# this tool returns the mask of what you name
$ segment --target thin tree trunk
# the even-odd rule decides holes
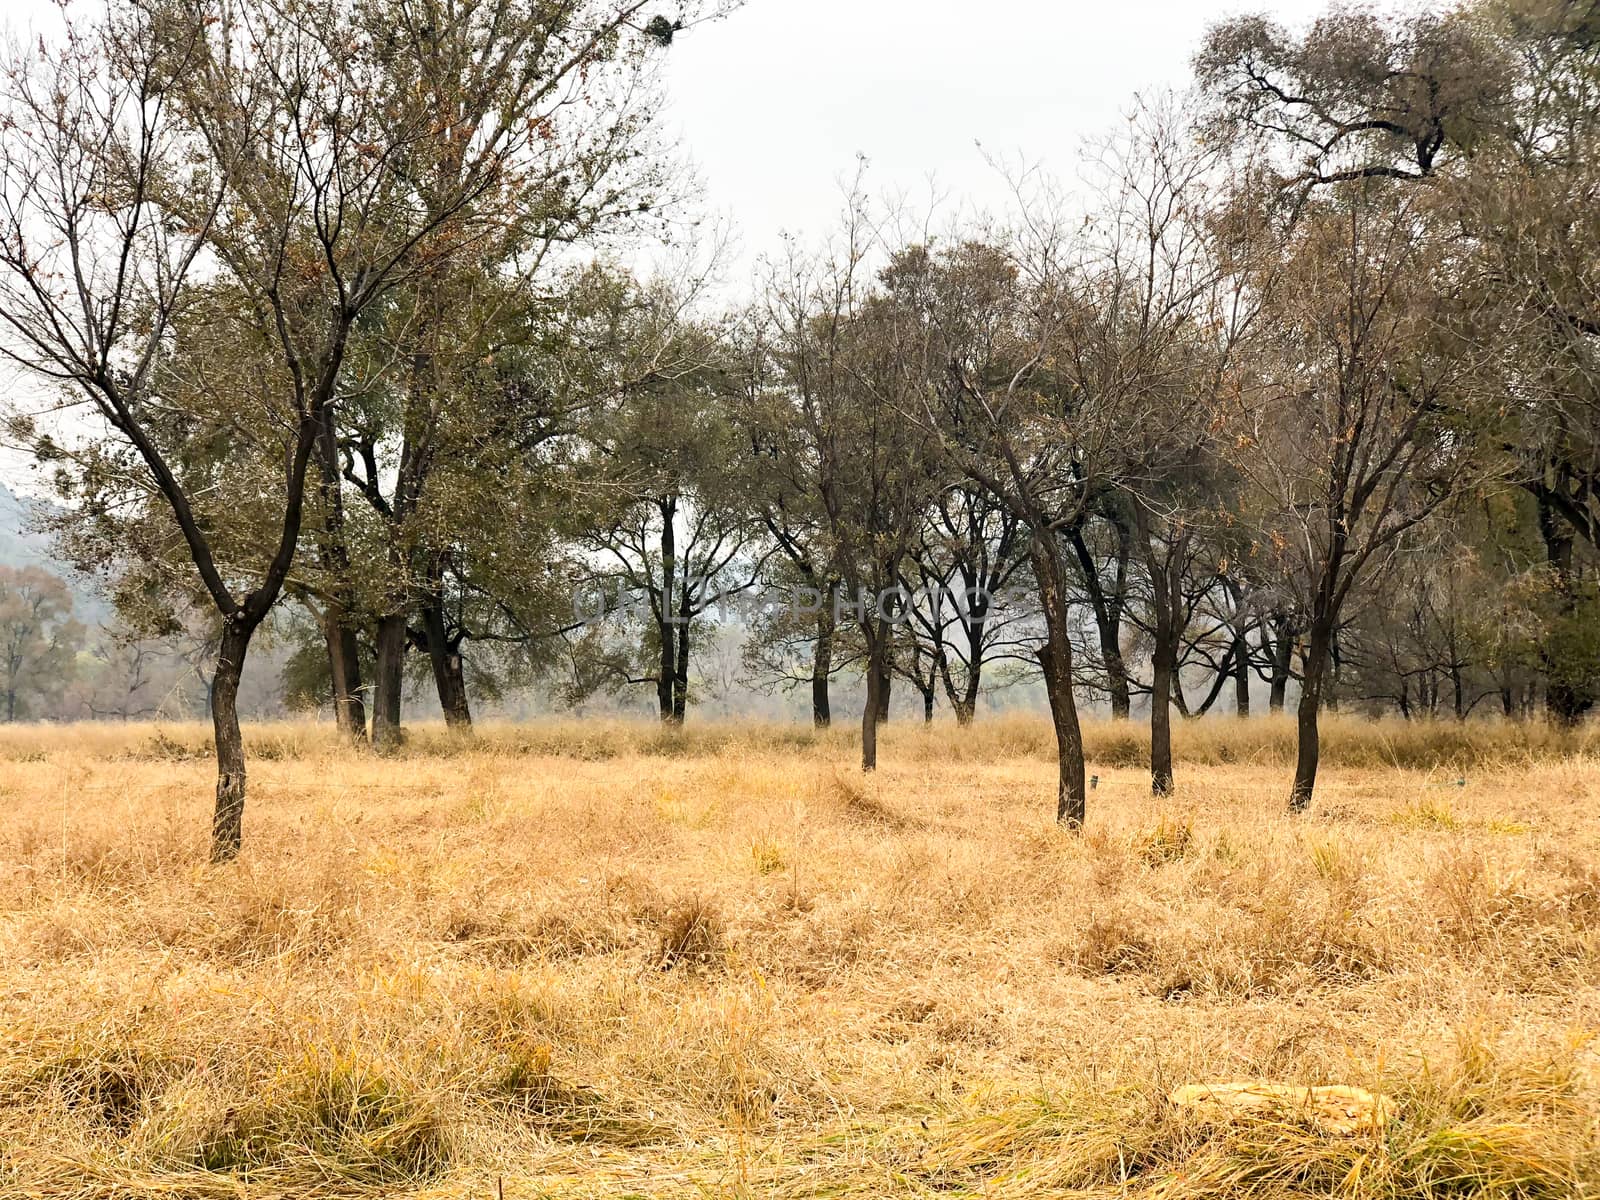
[[[242,825],[246,796],[246,766],[237,709],[237,697],[245,659],[254,629],[237,615],[225,619],[213,683],[211,705],[217,766],[216,800],[213,820],[211,858],[212,863],[223,863],[236,858],[242,846]]]
[[[884,651],[882,644],[885,633],[880,629],[879,633],[867,632],[869,654],[866,675],[866,695],[862,719],[862,768],[865,773],[875,771],[877,763],[877,735],[881,709],[885,702],[882,687],[887,671],[883,664]]]
[[[1063,575],[1058,558],[1043,545],[1041,539],[1054,536],[1052,532],[1043,530],[1037,532],[1031,553],[1045,621],[1047,641],[1037,651],[1043,673],[1058,749],[1057,821],[1070,829],[1081,830],[1086,818],[1086,775],[1081,729],[1072,688],[1072,651],[1070,637],[1070,616],[1065,599]]]
[[[452,643],[448,635],[442,603],[435,593],[425,601],[420,612],[429,657],[440,705],[447,727],[457,732],[468,733],[472,732],[472,720],[464,676],[464,665],[458,644]]]
[[[1296,770],[1290,798],[1290,810],[1296,812],[1304,812],[1312,802],[1320,759],[1320,744],[1318,722],[1332,641],[1332,620],[1324,615],[1313,617],[1304,664],[1304,673],[1297,715],[1298,744]]]
[[[1248,718],[1250,714],[1250,649],[1246,630],[1242,630],[1235,635],[1233,668],[1235,691],[1236,715],[1241,718]]]
[[[676,573],[675,532],[674,527],[675,505],[667,499],[657,504],[662,520],[660,543],[662,562],[662,582],[659,612],[657,618],[659,644],[659,658],[657,682],[658,709],[662,723],[670,724],[675,720],[675,690],[678,676],[676,656],[677,643],[673,626],[675,609],[674,596]]]
[[[1150,761],[1152,793],[1157,796],[1170,795],[1174,784],[1171,741],[1171,706],[1175,698],[1181,711],[1186,707],[1180,690],[1175,694],[1180,634],[1178,616],[1182,606],[1182,573],[1189,537],[1182,533],[1171,533],[1163,554],[1158,554],[1149,516],[1141,500],[1133,502],[1135,530],[1151,586],[1154,647],[1152,657],[1151,724]]]
[[[405,611],[384,615],[379,621],[377,630],[372,741],[375,746],[387,750],[397,747],[402,739],[401,719],[404,678],[404,662],[407,645],[407,620]]]
[[[469,732],[474,728],[464,676],[464,660],[458,643],[450,646],[444,660],[445,671],[449,681],[451,700],[451,709],[455,714],[455,719],[451,722],[447,711],[447,720],[460,732]]]
[[[686,719],[688,684],[688,668],[690,649],[690,639],[689,614],[682,612],[677,630],[677,653],[675,667],[673,698],[673,719],[676,724],[683,724]]]
[[[1291,673],[1292,657],[1295,635],[1291,626],[1283,619],[1272,620],[1270,633],[1268,623],[1263,623],[1263,640],[1270,640],[1272,670],[1269,695],[1269,712],[1280,713],[1285,709],[1287,687]]]
[[[351,623],[354,606],[349,552],[345,534],[345,518],[334,409],[324,408],[317,435],[316,457],[318,465],[323,524],[316,543],[321,566],[332,581],[323,616],[326,645],[328,653],[336,727],[354,742],[367,740],[365,704],[362,697],[359,652],[355,629]]]
[[[362,686],[358,643],[355,630],[350,626],[348,612],[339,600],[329,599],[322,614],[322,623],[330,668],[332,701],[338,730],[353,741],[364,742],[367,736],[365,703],[360,690]]]
[[[830,596],[824,609],[818,616],[812,667],[811,689],[814,728],[828,728],[831,724],[830,682],[834,628]]]
[[[937,665],[937,674],[956,719],[958,726],[967,727],[975,722],[976,704],[981,686],[981,673],[984,650],[983,634],[984,624],[980,621],[969,626],[969,658],[964,684],[958,690],[949,665],[949,656],[941,653]]]
[[[1174,671],[1170,638],[1162,628],[1163,623],[1158,617],[1155,649],[1152,662],[1151,725],[1151,748],[1150,757],[1152,793],[1164,797],[1172,792],[1174,783],[1172,762],[1170,709]]]

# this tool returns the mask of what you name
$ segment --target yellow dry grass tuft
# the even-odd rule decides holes
[[[966,729],[887,726],[876,776],[855,772],[850,734],[787,727],[574,725],[485,728],[470,742],[424,726],[392,758],[353,753],[320,725],[249,729],[252,794],[244,859],[227,869],[204,866],[209,765],[203,728],[138,726],[0,731],[0,1194],[11,1196],[419,1197],[662,1196],[1286,1197],[1566,1199],[1600,1190],[1600,768],[1592,731],[1330,722],[1317,809],[1297,819],[1284,811],[1293,729],[1281,720],[1188,723],[1178,731],[1178,793],[1151,798],[1137,728],[1094,725],[1086,733],[1098,787],[1082,837],[1055,827],[1050,734],[1022,717]],[[1334,1084],[1388,1099],[1387,1120],[1335,1131],[1287,1103],[1202,1122],[1169,1100],[1181,1084],[1266,1079],[1298,1098]]]

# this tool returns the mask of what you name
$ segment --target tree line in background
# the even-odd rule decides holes
[[[470,730],[473,699],[535,683],[571,702],[651,688],[663,721],[684,721],[703,677],[697,666],[735,597],[805,597],[742,610],[744,675],[765,687],[806,689],[816,724],[831,722],[835,681],[863,681],[862,765],[870,771],[896,689],[970,723],[992,690],[1030,678],[1047,699],[1059,747],[1058,818],[1081,826],[1086,798],[1079,704],[1150,712],[1152,787],[1172,789],[1171,717],[1296,705],[1300,748],[1289,804],[1308,806],[1318,773],[1318,712],[1339,706],[1463,720],[1484,712],[1577,724],[1600,699],[1600,208],[1600,5],[1590,0],[1495,0],[1404,18],[1339,7],[1298,35],[1256,17],[1216,25],[1197,54],[1194,102],[1146,101],[1092,160],[1087,203],[1020,170],[1013,217],[934,223],[851,190],[843,220],[819,250],[789,244],[745,301],[713,314],[705,279],[690,267],[641,279],[616,265],[620,251],[679,235],[685,185],[657,136],[656,64],[697,13],[662,16],[631,0],[529,6],[509,0],[129,0],[11,63],[0,143],[0,349],[55,387],[68,418],[18,406],[9,428],[47,470],[63,502],[49,522],[65,557],[105,576],[124,620],[140,630],[203,629],[219,770],[213,856],[238,852],[246,782],[237,699],[245,657],[268,617],[298,641],[285,682],[380,750],[400,742],[407,671],[426,673],[449,725]],[[0,578],[0,629],[42,679],[77,636],[42,579]]]

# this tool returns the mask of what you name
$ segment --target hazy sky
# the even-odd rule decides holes
[[[813,235],[841,209],[840,180],[854,174],[856,153],[868,156],[870,192],[901,191],[925,199],[930,175],[949,199],[998,208],[1005,200],[1002,182],[983,152],[1039,164],[1070,183],[1082,142],[1113,130],[1137,92],[1181,88],[1188,82],[1190,57],[1210,22],[1242,12],[1267,12],[1293,26],[1326,9],[1328,0],[875,0],[749,0],[743,8],[721,22],[695,28],[673,45],[669,54],[670,127],[697,165],[709,204],[736,222],[746,257],[772,250],[780,231]]]

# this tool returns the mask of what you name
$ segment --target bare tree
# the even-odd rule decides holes
[[[1429,241],[1427,214],[1418,210],[1417,197],[1382,181],[1363,180],[1315,197],[1276,248],[1284,268],[1266,300],[1266,337],[1251,364],[1250,386],[1238,389],[1227,431],[1231,457],[1257,494],[1262,555],[1271,557],[1303,607],[1307,620],[1298,715],[1299,749],[1290,805],[1298,812],[1312,800],[1319,761],[1318,717],[1328,688],[1335,637],[1354,591],[1384,570],[1405,538],[1473,479],[1472,447],[1462,432],[1478,355],[1462,337],[1459,318],[1468,304],[1448,262]]]
[[[906,565],[935,485],[931,438],[919,416],[929,372],[930,330],[903,295],[915,266],[896,256],[874,274],[871,256],[882,240],[859,193],[852,197],[842,244],[832,261],[810,262],[797,254],[770,280],[760,318],[771,383],[788,409],[787,435],[769,444],[788,477],[801,481],[814,498],[829,545],[824,560],[834,566],[842,585],[834,595],[836,616],[847,616],[862,644],[867,693],[862,718],[862,765],[867,772],[877,768],[877,729],[886,711],[896,630],[906,617],[902,586]]]
[[[926,655],[928,669],[926,699],[927,717],[931,719],[933,694],[941,687],[959,725],[972,724],[988,665],[1021,655],[1033,609],[1023,601],[1028,560],[1026,532],[1017,516],[971,480],[964,478],[947,484],[929,506],[918,542],[912,549],[905,586],[910,594],[908,610],[915,659]]]

